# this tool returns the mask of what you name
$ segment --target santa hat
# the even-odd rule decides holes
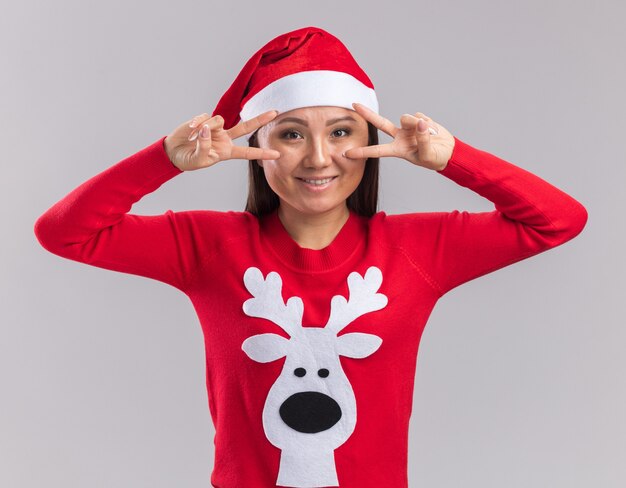
[[[248,120],[275,108],[281,113],[298,108],[314,106],[337,106],[353,110],[352,102],[359,102],[378,114],[379,107],[373,84],[341,41],[323,29],[315,27],[305,27],[281,35],[268,42],[249,59],[232,84],[219,101],[211,116],[220,115],[224,118],[224,129],[228,130],[242,121]],[[247,141],[252,134],[245,135]]]

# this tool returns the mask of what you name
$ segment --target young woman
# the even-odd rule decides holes
[[[34,225],[38,240],[51,253],[95,266],[152,278],[172,285],[189,296],[198,314],[205,338],[207,387],[210,410],[216,431],[213,487],[407,487],[407,449],[415,367],[421,334],[438,299],[453,288],[485,274],[563,244],[580,233],[588,220],[585,208],[571,196],[525,170],[462,141],[422,113],[402,115],[399,127],[380,115],[372,83],[340,41],[322,29],[309,26],[274,38],[250,59],[211,115],[204,113],[180,125],[173,132],[83,183],[42,215]],[[393,156],[435,172],[489,199],[497,207],[491,212],[435,212],[389,215],[377,209],[378,157]],[[250,160],[249,194],[245,211],[194,210],[146,217],[129,213],[132,204],[183,172],[205,168],[230,159]],[[378,145],[378,129],[393,137],[392,143]],[[249,140],[246,148],[233,142],[244,135]]]

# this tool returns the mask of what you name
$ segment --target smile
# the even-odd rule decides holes
[[[331,181],[331,180],[335,178],[336,177],[328,177],[330,178],[318,179],[313,179],[297,178],[307,183],[319,185],[322,185]]]
[[[338,177],[336,176],[331,176],[324,178],[301,178],[295,177],[298,181],[302,182],[302,184],[308,191],[315,192],[321,192],[325,190],[332,185],[333,181]]]

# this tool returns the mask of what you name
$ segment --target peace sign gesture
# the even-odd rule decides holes
[[[395,157],[402,158],[416,165],[430,169],[440,171],[445,168],[452,154],[454,146],[454,138],[450,132],[420,112],[414,115],[404,114],[401,118],[401,127],[396,127],[392,122],[359,103],[352,103],[356,112],[379,129],[394,138],[391,143],[354,148],[345,151],[345,156],[349,158],[360,158]]]
[[[164,141],[164,148],[172,163],[182,171],[190,171],[211,166],[222,160],[235,159],[261,160],[268,159],[276,159],[280,157],[280,153],[275,150],[250,147],[242,147],[234,145],[232,141],[248,133],[252,132],[271,121],[278,115],[278,111],[267,111],[252,119],[242,122],[227,130],[223,128],[224,120],[222,116],[218,115],[211,117],[206,113],[196,116],[177,127]]]

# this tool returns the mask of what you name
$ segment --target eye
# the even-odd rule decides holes
[[[329,370],[325,368],[323,368],[318,370],[318,375],[323,378],[325,378],[329,376]]]
[[[302,377],[306,375],[306,370],[303,368],[299,367],[294,370],[294,374],[299,377]]]
[[[299,133],[293,130],[287,130],[283,132],[280,137],[283,139],[294,139],[296,138],[288,137],[291,134],[295,134],[300,135]]]
[[[345,129],[341,128],[343,129],[337,129],[332,133],[334,134],[342,131],[346,133],[346,135],[349,135],[351,133],[350,129]]]

